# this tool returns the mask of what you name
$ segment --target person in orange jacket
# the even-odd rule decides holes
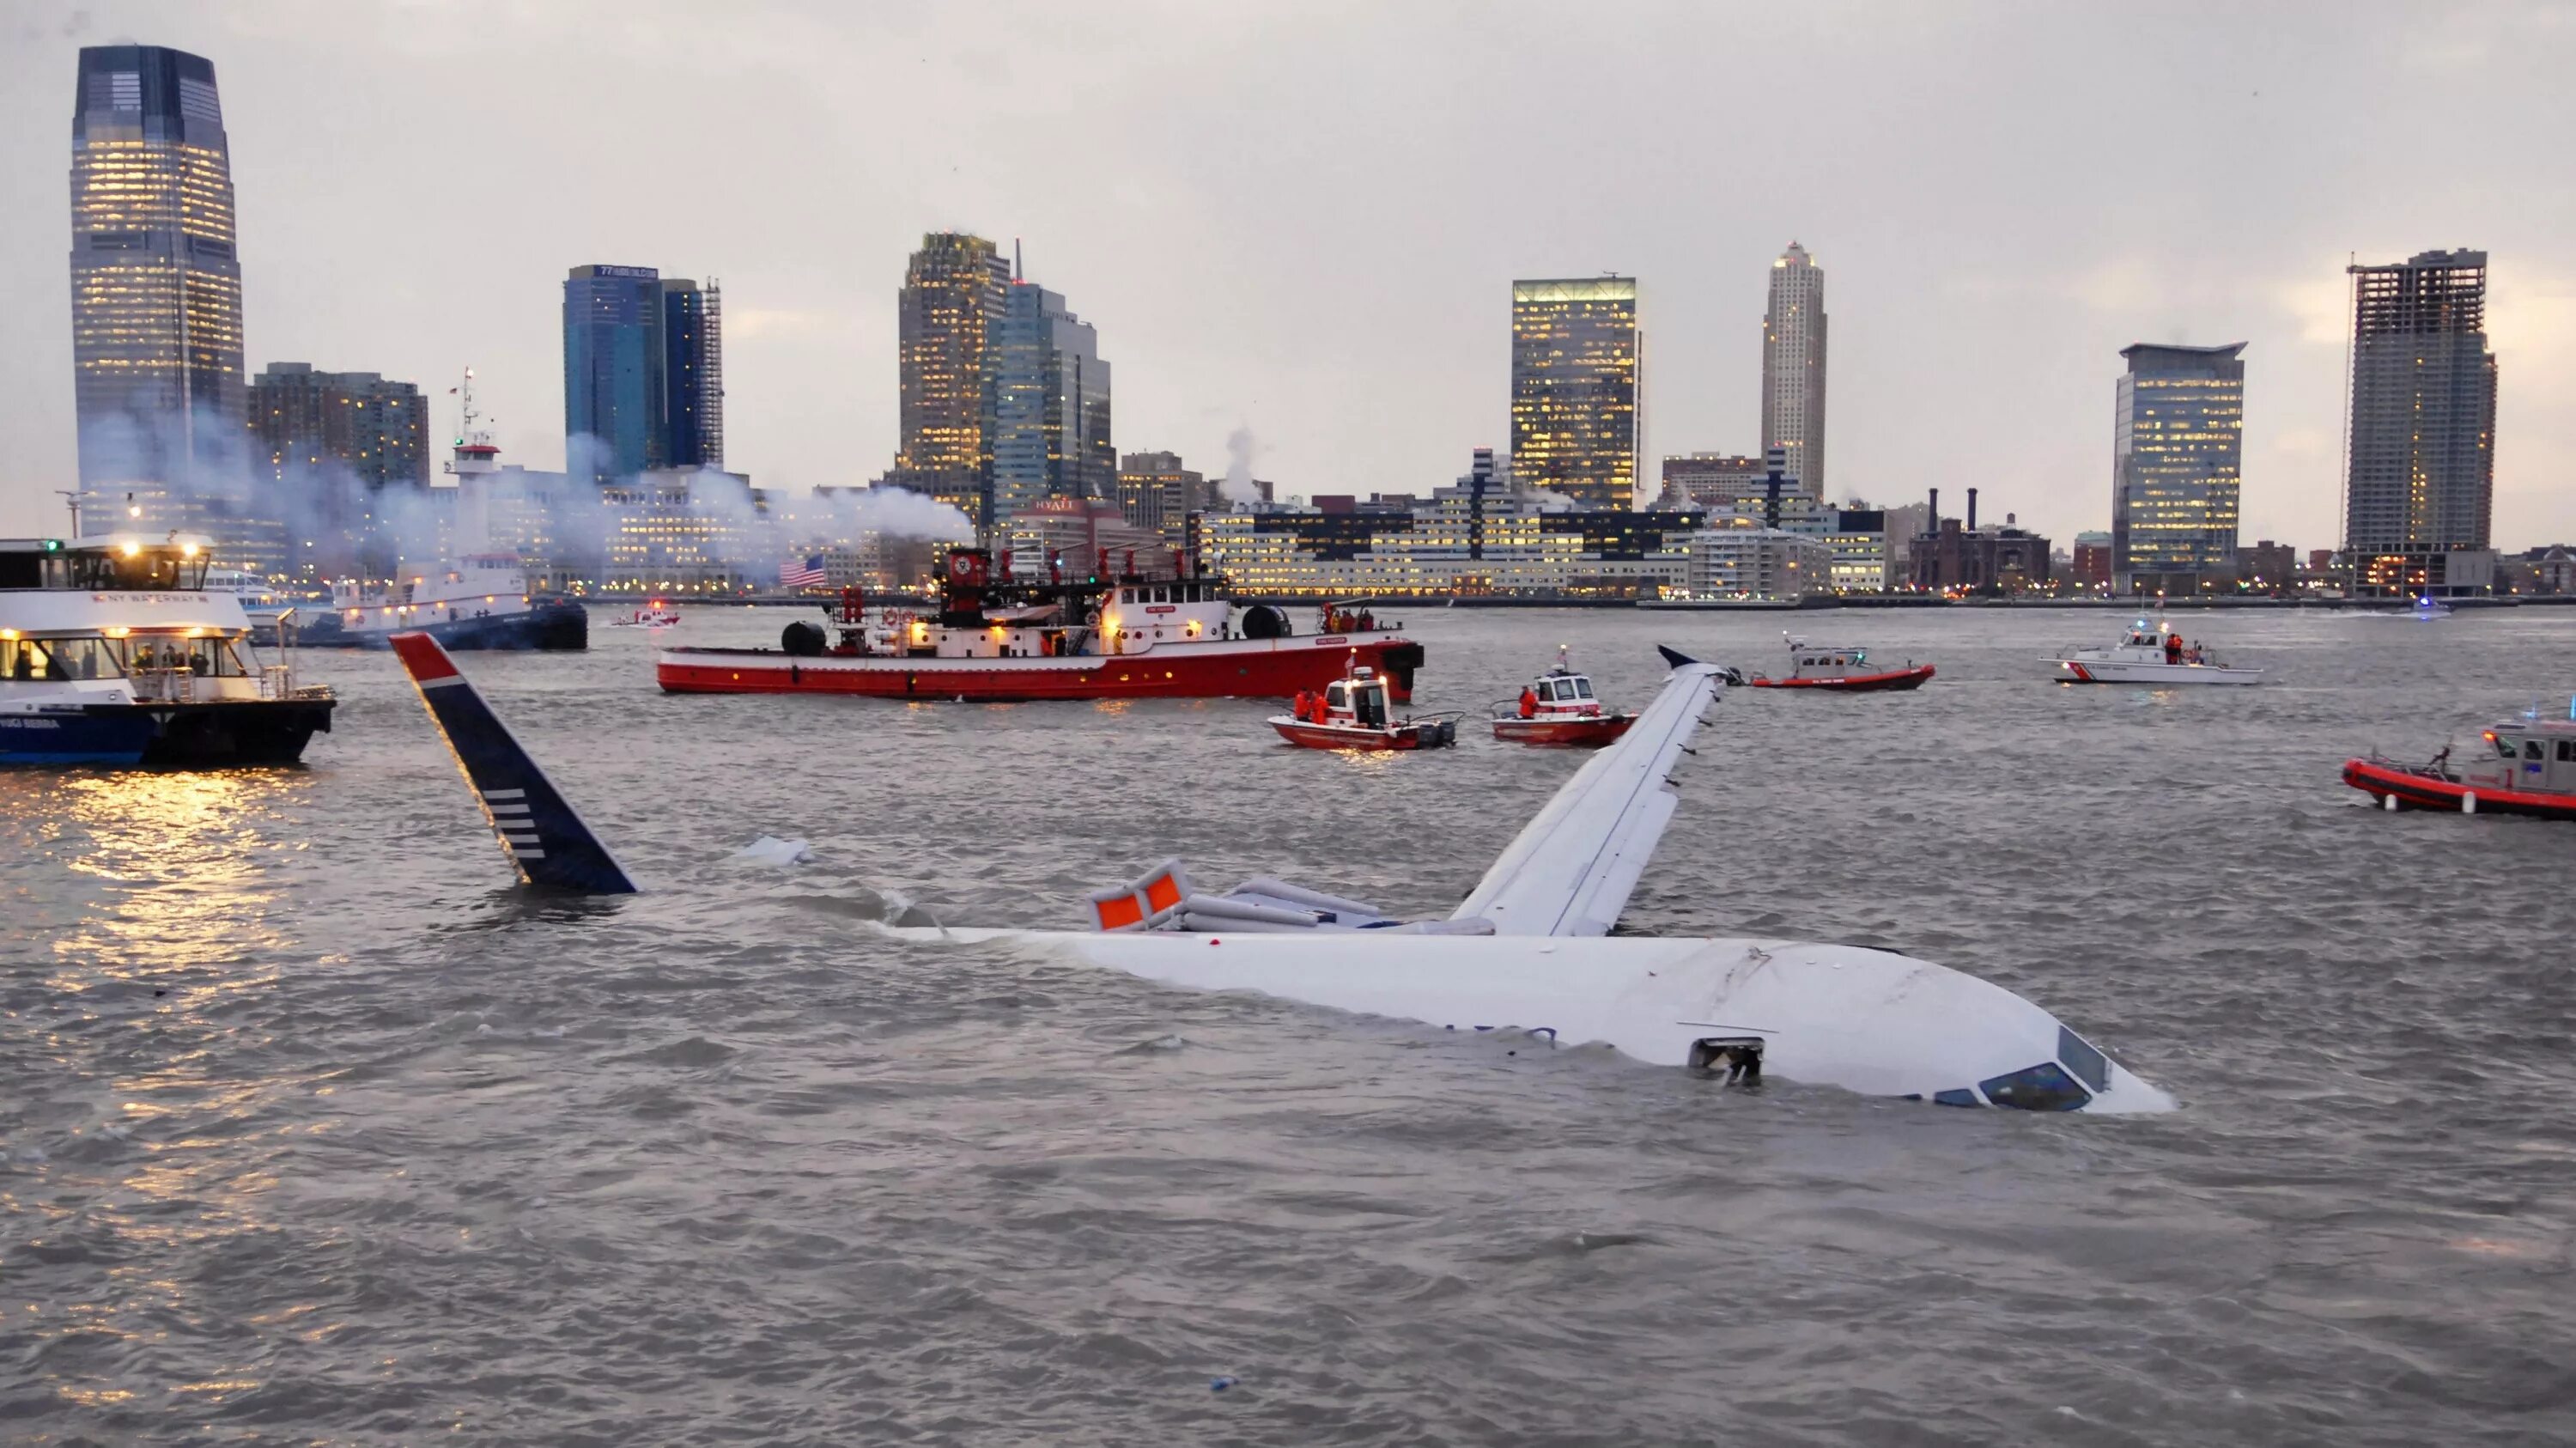
[[[1519,716],[1523,719],[1533,719],[1537,710],[1537,701],[1534,691],[1526,684],[1519,697],[1518,706]]]

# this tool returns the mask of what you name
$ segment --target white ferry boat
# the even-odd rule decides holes
[[[2188,640],[2160,620],[2152,625],[2142,617],[2115,644],[2072,647],[2041,661],[2052,666],[2062,683],[2141,684],[2157,686],[2252,685],[2261,682],[2264,670],[2229,666],[2205,645]]]
[[[308,645],[386,648],[395,632],[428,632],[449,649],[576,650],[587,649],[588,613],[578,601],[530,593],[523,560],[512,554],[472,554],[427,568],[384,589],[368,589],[353,580],[333,584],[330,610],[299,621],[299,641]]]
[[[297,760],[314,732],[329,730],[335,699],[328,688],[297,685],[289,659],[263,663],[251,645],[252,622],[236,593],[207,589],[207,542],[202,538],[174,533],[159,541],[121,534],[69,540],[0,540],[0,765],[92,764],[201,767],[290,763]]]

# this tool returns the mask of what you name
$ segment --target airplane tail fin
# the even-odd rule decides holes
[[[534,886],[583,894],[634,894],[639,889],[616,858],[592,832],[430,634],[398,633],[390,641],[504,848],[524,881]]]

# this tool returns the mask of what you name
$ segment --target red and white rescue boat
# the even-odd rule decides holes
[[[1539,747],[1602,747],[1622,737],[1636,721],[1636,714],[1606,710],[1596,696],[1588,676],[1570,670],[1562,647],[1557,667],[1526,686],[1517,701],[1495,704],[1491,720],[1494,739]]]
[[[1865,648],[1815,646],[1785,635],[1791,658],[1791,672],[1781,679],[1757,674],[1747,681],[1750,687],[1828,690],[1842,692],[1906,691],[1916,689],[1935,675],[1934,665],[1909,663],[1894,669],[1871,661]]]
[[[1396,720],[1390,714],[1391,681],[1363,664],[1317,693],[1299,692],[1288,714],[1272,716],[1267,721],[1287,742],[1301,747],[1327,750],[1406,751],[1455,745],[1458,712],[1448,711]]]
[[[1337,613],[1324,631],[1300,635],[1285,610],[1267,604],[1236,605],[1223,579],[1198,573],[1177,556],[1169,576],[1140,573],[1131,551],[1124,571],[1112,576],[1104,548],[1096,574],[1071,580],[1051,555],[1045,583],[1014,580],[1007,550],[998,561],[981,548],[956,548],[949,552],[940,606],[919,615],[869,607],[855,588],[827,609],[826,627],[800,620],[785,627],[780,649],[666,646],[657,657],[657,681],[666,692],[855,694],[875,697],[991,701],[1251,696],[1283,697],[1300,690],[1322,690],[1355,662],[1375,669],[1399,702],[1409,700],[1424,649],[1395,628]]]
[[[2479,755],[2463,764],[2451,765],[2447,746],[2425,765],[2406,765],[2378,756],[2349,759],[2343,767],[2344,782],[2371,795],[2384,808],[2521,815],[2576,820],[2576,704],[2567,720],[2540,719],[2535,715],[2499,723],[2481,732]]]

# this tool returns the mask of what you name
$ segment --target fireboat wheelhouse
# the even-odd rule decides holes
[[[297,685],[289,656],[264,663],[251,644],[252,621],[236,593],[205,588],[209,545],[204,538],[173,533],[158,542],[128,533],[77,539],[0,541],[0,765],[85,764],[202,767],[293,763],[314,733],[329,730],[335,700],[329,688]]]
[[[857,694],[877,697],[993,701],[1172,697],[1281,696],[1325,687],[1356,663],[1384,676],[1397,702],[1409,700],[1423,647],[1372,618],[1332,610],[1322,632],[1301,637],[1285,609],[1261,603],[1238,606],[1222,578],[1204,573],[1176,550],[1168,575],[1141,571],[1132,549],[1115,575],[1105,548],[1091,577],[1067,579],[1059,556],[1050,554],[1045,582],[1015,579],[1009,553],[960,546],[947,554],[938,608],[917,612],[896,605],[871,609],[859,589],[849,587],[826,611],[826,626],[800,620],[786,625],[778,650],[672,646],[657,655],[657,680],[667,692]]]

